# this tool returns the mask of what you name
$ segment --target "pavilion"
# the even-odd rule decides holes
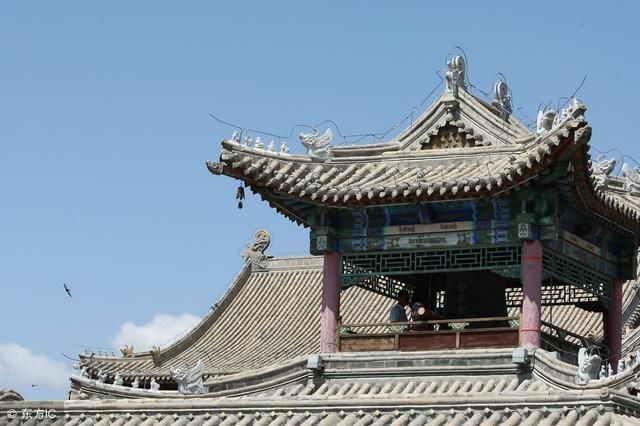
[[[89,352],[80,355],[80,373],[71,377],[70,401],[41,401],[38,406],[61,414],[50,424],[321,425],[473,425],[640,424],[640,296],[637,291],[637,259],[640,224],[640,180],[636,169],[623,164],[621,177],[612,175],[615,161],[590,158],[591,131],[583,103],[573,98],[562,111],[540,110],[535,129],[530,130],[513,117],[510,92],[503,79],[495,82],[493,102],[469,93],[463,56],[454,56],[447,64],[447,88],[417,120],[389,142],[354,146],[335,146],[330,128],[299,135],[307,154],[299,155],[240,132],[223,141],[220,159],[206,163],[210,172],[240,180],[239,196],[249,187],[279,213],[309,230],[310,257],[272,257],[267,254],[271,236],[261,229],[247,248],[244,266],[226,292],[196,326],[174,344],[141,352],[125,346],[122,358]],[[388,325],[388,312],[401,289],[433,314],[428,320]],[[30,407],[30,401],[0,402],[0,411]],[[593,372],[595,359],[604,370]],[[251,319],[242,314],[251,305]]]

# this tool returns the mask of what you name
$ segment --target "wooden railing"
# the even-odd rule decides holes
[[[483,318],[448,319],[411,322],[339,324],[338,343],[338,350],[346,352],[375,351],[412,351],[475,348],[488,348],[517,347],[519,343],[518,317],[489,317]]]

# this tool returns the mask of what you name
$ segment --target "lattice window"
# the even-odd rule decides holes
[[[343,284],[346,284],[345,278],[355,276],[385,275],[438,272],[474,270],[481,270],[510,267],[519,267],[521,260],[521,246],[505,246],[478,247],[466,248],[452,248],[423,251],[367,253],[342,255],[342,270]],[[356,284],[351,277],[351,285]]]
[[[609,307],[611,302],[611,282],[612,278],[599,273],[591,269],[587,266],[558,254],[546,248],[543,252],[543,271],[566,284],[570,284],[596,296],[600,297],[605,306]]]
[[[542,306],[557,305],[574,305],[578,303],[594,302],[598,302],[598,297],[578,287],[567,284],[556,284],[552,285],[547,285],[542,287]],[[523,291],[521,287],[506,288],[507,307],[519,307],[522,305]]]

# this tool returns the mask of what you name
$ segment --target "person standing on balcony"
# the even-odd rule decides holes
[[[400,290],[397,296],[397,303],[390,309],[389,314],[389,322],[407,322],[408,319],[405,308],[409,303],[409,293],[405,290]]]

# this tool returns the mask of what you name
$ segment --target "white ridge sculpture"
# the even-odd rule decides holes
[[[509,94],[508,87],[504,80],[498,80],[494,85],[494,98],[493,105],[497,107],[500,110],[502,118],[505,119],[512,112],[511,97]]]
[[[139,380],[137,376],[136,376],[131,384],[132,389],[133,388],[137,388],[135,389],[139,388]]]
[[[599,379],[603,380],[603,379],[607,378],[607,373],[605,364],[602,364],[599,374]]]
[[[623,372],[625,370],[626,366],[626,362],[625,358],[621,358],[618,360],[617,369],[617,374],[619,374]]]
[[[604,155],[600,155],[597,159],[592,165],[593,173],[595,179],[598,184],[606,186],[609,182],[609,176],[611,172],[615,169],[616,161],[615,159],[606,159]]]
[[[576,379],[578,384],[586,385],[590,380],[599,378],[599,370],[601,373],[602,358],[590,348],[583,347],[579,349],[578,356],[578,375]]]
[[[150,382],[150,391],[159,391],[160,387],[160,385],[156,382],[155,378],[152,378]]]
[[[104,383],[107,378],[108,374],[101,369],[98,371],[97,378],[98,382],[100,383]]]
[[[123,384],[123,379],[119,372],[116,372],[113,384],[115,385],[122,386]]]
[[[261,137],[256,137],[255,141],[254,148],[259,149],[263,149],[264,145],[262,141]]]
[[[274,152],[275,148],[275,141],[271,140],[272,141],[268,144],[267,149],[268,152]]]
[[[279,154],[282,155],[289,155],[290,153],[289,147],[287,145],[285,141],[282,141],[280,147]]]
[[[332,132],[329,127],[324,134],[320,136],[319,130],[315,128],[315,134],[308,134],[300,133],[299,138],[302,144],[307,150],[307,154],[310,158],[325,161],[329,160],[332,156],[331,145],[330,145],[332,138]]]
[[[538,135],[551,130],[553,126],[555,118],[557,113],[551,109],[547,110],[539,110],[538,112],[536,123],[537,130],[535,131]]]
[[[187,395],[200,394],[204,393],[203,380],[203,376],[205,367],[203,361],[199,360],[195,367],[187,370],[179,368],[171,368],[170,370],[172,377],[178,382],[178,391],[182,394]]]
[[[232,141],[238,143],[240,142],[240,134],[237,130],[233,132],[232,137]]]
[[[447,67],[446,76],[447,88],[452,92],[454,97],[458,99],[459,93],[459,89],[463,89],[466,90],[467,86],[465,80],[466,66],[464,58],[460,55],[456,55],[451,60],[447,62]]]
[[[640,196],[640,166],[635,168],[631,167],[628,163],[624,163],[621,170],[622,174],[625,179],[625,190],[629,192],[630,195],[636,196]]]

